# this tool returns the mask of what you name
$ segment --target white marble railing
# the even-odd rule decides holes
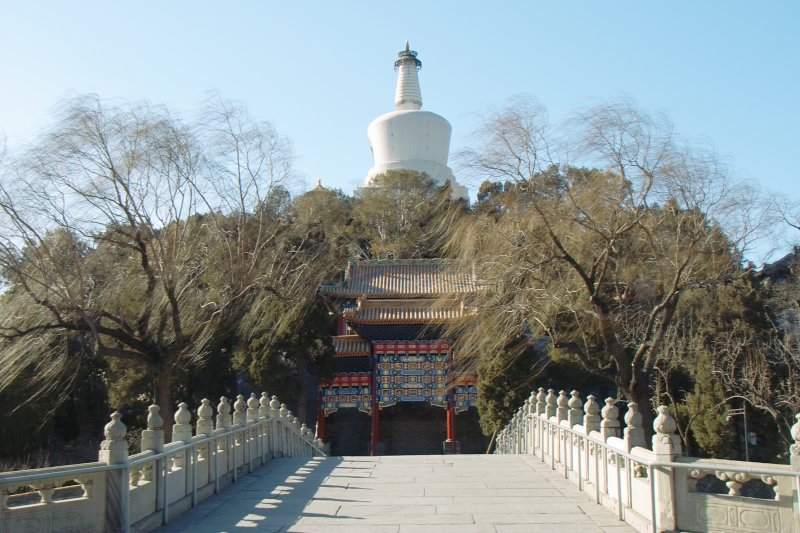
[[[149,406],[148,427],[141,435],[141,453],[128,456],[127,430],[119,413],[111,414],[112,421],[106,424],[98,462],[4,473],[0,474],[0,532],[28,533],[33,532],[79,531],[83,532],[148,531],[169,522],[170,517],[181,513],[273,458],[323,456],[322,442],[273,396],[271,401],[264,392],[259,400],[254,394],[247,402],[241,394],[234,404],[233,416],[227,397],[220,398],[215,426],[210,401],[205,398],[197,411],[196,428],[191,425],[192,416],[186,403],[179,404],[173,427],[172,442],[164,444],[163,422],[157,405]]]
[[[614,400],[608,397],[602,410],[591,394],[584,404],[575,390],[569,396],[562,390],[557,396],[552,389],[546,394],[541,387],[537,395],[532,394],[497,437],[495,453],[530,454],[560,471],[597,502],[615,511],[618,518],[643,532],[682,531],[707,532],[800,532],[800,415],[791,432],[795,443],[790,448],[791,465],[783,465],[686,457],[682,456],[680,440],[675,433],[677,426],[667,407],[661,405],[653,425],[655,433],[650,450],[646,446],[641,415],[636,404],[629,402],[622,433]],[[698,481],[712,475],[726,484],[728,494],[712,494],[698,490]],[[773,490],[767,497],[746,497],[741,495],[742,486],[750,480],[758,480]]]

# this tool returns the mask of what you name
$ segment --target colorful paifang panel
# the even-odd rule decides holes
[[[455,387],[455,408],[460,411],[468,408],[477,406],[478,393],[476,385],[464,385]]]
[[[446,404],[447,387],[446,364],[447,354],[388,354],[376,356],[378,387],[378,399],[380,407],[385,407],[393,405],[398,402],[429,402],[434,405],[442,406]]]
[[[334,379],[321,385],[322,397],[322,406],[326,415],[330,414],[341,408],[356,408],[367,414],[371,414],[371,402],[370,377],[369,373],[345,373],[336,375]]]

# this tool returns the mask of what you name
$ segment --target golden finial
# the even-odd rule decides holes
[[[317,186],[316,184],[315,190],[324,190],[323,186],[321,184],[321,179],[318,179],[317,182]]]

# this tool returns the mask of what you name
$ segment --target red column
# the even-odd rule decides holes
[[[455,389],[452,388],[448,396],[447,413],[447,442],[450,447],[451,453],[456,453],[456,437],[455,414]]]

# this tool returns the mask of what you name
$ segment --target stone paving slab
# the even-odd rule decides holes
[[[162,527],[163,532],[205,533],[253,530],[280,533],[357,532],[374,533],[502,533],[527,532],[634,533],[633,529],[616,519],[613,513],[594,503],[573,484],[534,458],[514,455],[437,455],[429,456],[336,457],[307,459],[278,459],[242,478],[238,482]]]

